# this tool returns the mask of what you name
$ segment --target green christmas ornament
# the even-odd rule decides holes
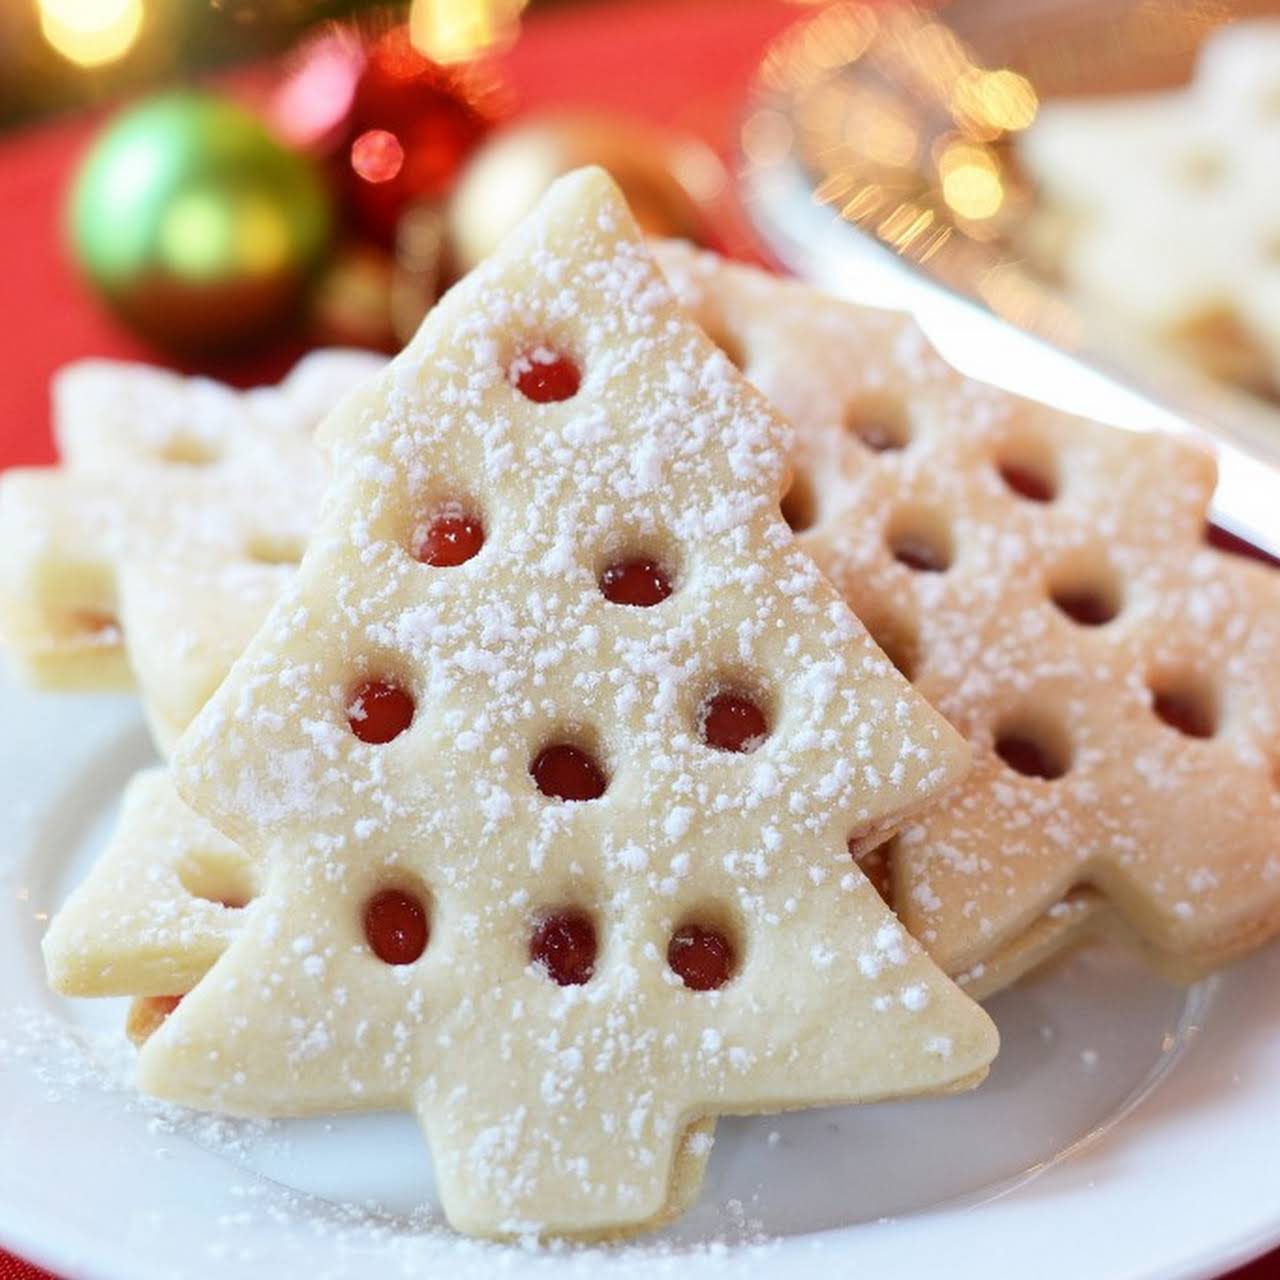
[[[83,162],[70,196],[70,231],[74,255],[87,276],[126,322],[158,343],[190,350],[223,348],[258,334],[284,319],[297,302],[303,285],[331,243],[333,218],[330,195],[308,160],[279,144],[255,117],[231,103],[209,95],[184,93],[155,98],[122,114],[104,130]]]

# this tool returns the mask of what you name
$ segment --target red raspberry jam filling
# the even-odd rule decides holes
[[[397,737],[409,727],[413,719],[416,706],[413,696],[401,687],[388,681],[379,679],[362,682],[351,691],[347,713],[349,726],[357,738],[369,744],[385,744]]]
[[[570,744],[558,743],[544,748],[536,757],[530,767],[531,774],[540,792],[549,797],[567,801],[587,801],[599,798],[606,790],[607,780],[603,771],[591,754]]]
[[[1056,494],[1056,487],[1050,478],[1040,471],[1013,463],[1006,462],[999,464],[998,470],[1004,482],[1011,491],[1021,497],[1030,501],[1045,503],[1052,501]]]
[[[602,594],[612,603],[638,607],[649,607],[659,604],[670,596],[672,589],[668,576],[660,564],[649,559],[635,559],[612,563],[602,573],[599,583]]]
[[[1112,601],[1099,592],[1086,589],[1058,592],[1053,597],[1054,604],[1068,617],[1079,625],[1092,627],[1105,625],[1115,617],[1117,611]]]
[[[415,556],[423,564],[435,567],[455,567],[473,558],[481,549],[486,538],[482,522],[474,516],[458,512],[451,512],[436,517],[429,526],[415,550]]]
[[[1210,738],[1214,735],[1216,727],[1213,714],[1207,700],[1195,693],[1167,690],[1154,693],[1153,709],[1162,721],[1184,735],[1204,739]]]
[[[413,963],[423,954],[430,936],[426,910],[420,900],[412,894],[396,889],[388,889],[377,892],[365,906],[363,925],[366,939],[372,951],[385,963],[399,966]]]
[[[545,916],[537,926],[530,942],[530,958],[556,983],[563,986],[585,984],[593,975],[597,950],[596,932],[592,922],[584,913],[570,910]]]
[[[1055,759],[1042,743],[1025,734],[1011,733],[1002,735],[996,741],[996,750],[1001,759],[1013,770],[1026,776],[1052,780],[1062,776],[1066,770],[1059,760]]]
[[[944,572],[949,566],[949,562],[938,546],[923,537],[903,535],[894,540],[892,547],[893,554],[898,561],[910,569],[921,572]]]
[[[688,988],[697,991],[707,991],[721,988],[732,975],[735,963],[733,950],[728,940],[718,931],[695,924],[687,924],[678,929],[671,938],[667,954],[668,964]]]
[[[756,703],[744,695],[722,690],[707,701],[702,714],[702,735],[707,745],[720,750],[743,753],[755,750],[768,734],[768,726],[764,713]]]
[[[858,420],[855,430],[858,437],[867,448],[877,453],[899,450],[905,447],[906,442],[902,428],[890,422],[871,418]]]
[[[517,363],[516,387],[526,398],[537,403],[561,402],[573,397],[579,391],[581,375],[578,365],[570,358],[561,354],[549,355],[539,352],[531,352],[523,356]]]

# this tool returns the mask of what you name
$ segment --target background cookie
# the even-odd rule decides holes
[[[11,469],[0,476],[0,616],[6,648],[17,672],[33,683],[58,688],[97,688],[128,684],[119,617],[118,573],[134,557],[158,559],[200,574],[236,566],[295,563],[311,527],[323,482],[322,464],[310,441],[311,428],[344,392],[384,364],[379,356],[335,349],[305,357],[280,386],[239,393],[217,383],[143,366],[91,360],[66,367],[54,382],[54,427],[63,463],[56,467]]]
[[[795,426],[795,477],[783,506],[804,545],[914,685],[965,735],[974,751],[974,770],[953,796],[907,826],[890,848],[893,905],[948,973],[960,974],[993,961],[1031,929],[1044,941],[1047,914],[1085,885],[1101,890],[1162,966],[1190,973],[1225,961],[1271,936],[1280,924],[1280,814],[1275,755],[1280,727],[1280,580],[1267,567],[1212,551],[1203,543],[1204,518],[1215,477],[1211,458],[1169,437],[1129,433],[1083,421],[967,379],[945,364],[910,319],[847,305],[806,288],[675,246],[663,246],[661,260],[679,295]]]

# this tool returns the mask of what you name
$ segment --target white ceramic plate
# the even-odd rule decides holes
[[[45,990],[38,944],[44,925],[103,842],[125,779],[152,756],[130,700],[33,694],[0,685],[0,722],[6,727],[0,792],[0,1243],[66,1276],[94,1280],[344,1278],[401,1276],[649,1275],[977,1277],[1112,1277],[1212,1275],[1280,1240],[1280,1201],[1273,1158],[1280,1116],[1280,951],[1273,949],[1216,981],[1188,991],[1163,986],[1114,949],[1091,949],[992,1003],[1005,1045],[988,1083],[962,1098],[723,1122],[699,1205],[676,1228],[641,1244],[612,1249],[537,1251],[462,1242],[440,1220],[426,1152],[410,1117],[383,1115],[261,1125],[216,1119],[144,1101],[131,1090],[122,1001],[65,1002]]]
[[[460,1241],[442,1225],[425,1148],[410,1117],[382,1115],[256,1125],[207,1117],[142,1100],[129,1085],[131,1052],[122,1034],[124,1001],[66,1002],[47,992],[38,948],[43,927],[102,846],[125,780],[154,757],[130,699],[37,695],[0,684],[0,1066],[0,1243],[74,1280],[292,1280],[385,1280],[389,1277],[592,1276],[893,1277],[897,1280],[1035,1275],[1036,1280],[1214,1276],[1280,1241],[1280,1185],[1272,1155],[1280,1127],[1280,954],[1278,947],[1189,992],[1158,983],[1117,950],[1093,948],[993,1001],[1004,1046],[988,1082],[961,1098],[723,1121],[699,1204],[673,1229],[631,1247],[532,1251]],[[821,264],[830,283],[864,301],[913,308],[949,356],[971,372],[1106,420],[1149,429],[1188,429],[1135,395],[903,272],[830,260],[816,235],[799,269]],[[1273,471],[1238,451],[1225,452],[1216,513],[1223,523],[1280,550],[1280,485]]]

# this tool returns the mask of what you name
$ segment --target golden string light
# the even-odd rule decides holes
[[[759,74],[757,104],[742,128],[743,157],[757,169],[798,162],[813,184],[813,199],[867,230],[896,252],[920,262],[937,257],[944,273],[995,239],[1026,200],[1008,160],[1008,136],[1031,125],[1040,104],[1030,80],[1010,67],[985,67],[960,37],[928,8],[841,0],[785,33],[769,50]]]
[[[84,68],[103,66],[123,57],[135,46],[143,25],[144,13],[142,0],[36,0],[42,34],[50,46],[66,59]]]
[[[518,32],[520,14],[528,0],[412,0],[409,21],[410,40],[413,46],[432,61],[445,65],[472,60],[478,56],[500,51],[513,43]]]
[[[997,159],[983,146],[966,142],[953,142],[943,150],[938,160],[938,170],[941,180],[943,198],[955,213],[965,219],[979,221],[991,218],[998,212],[1004,200],[1004,187]]]

